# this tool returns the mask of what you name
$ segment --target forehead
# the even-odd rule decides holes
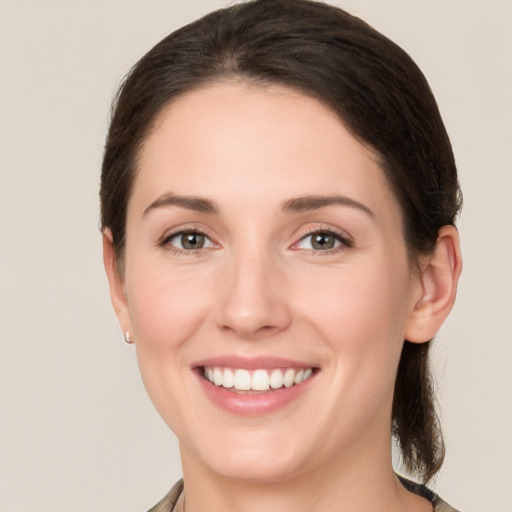
[[[140,208],[164,192],[200,195],[232,199],[244,206],[265,197],[265,204],[273,204],[293,196],[342,194],[374,206],[394,200],[376,155],[352,136],[336,114],[317,100],[285,87],[261,87],[244,84],[220,83],[190,92],[176,99],[159,115],[141,150],[133,193],[133,198]]]

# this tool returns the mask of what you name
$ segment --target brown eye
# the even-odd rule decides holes
[[[189,250],[200,249],[204,247],[205,241],[205,236],[199,233],[195,232],[188,233],[183,233],[181,236],[181,244],[184,250]]]
[[[184,251],[192,251],[199,250],[210,247],[213,245],[210,239],[203,233],[196,231],[181,231],[183,232],[175,233],[164,241],[164,245],[170,245],[172,248]]]
[[[314,250],[327,250],[331,249],[335,247],[337,242],[336,237],[332,234],[324,232],[314,233],[316,234],[311,235],[311,245]]]
[[[299,242],[294,245],[293,249],[304,249],[317,252],[326,252],[330,250],[349,248],[353,246],[353,242],[349,239],[335,232],[328,230],[318,230],[307,235],[300,239]]]

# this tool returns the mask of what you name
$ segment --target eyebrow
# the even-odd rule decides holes
[[[334,205],[348,206],[360,210],[364,212],[373,218],[375,215],[373,211],[363,204],[346,196],[334,195],[327,196],[319,195],[310,195],[287,200],[282,205],[282,210],[285,212],[301,212],[318,209],[329,206]]]
[[[363,211],[371,217],[375,217],[374,212],[361,203],[345,196],[335,195],[328,196],[318,195],[310,195],[289,199],[281,204],[282,211],[286,213],[297,213],[314,210],[333,205],[348,206]],[[177,206],[202,213],[211,214],[219,214],[219,209],[213,201],[205,198],[193,196],[183,196],[172,193],[165,193],[154,201],[144,210],[143,215],[144,216],[154,209],[163,208],[170,206]]]
[[[176,206],[207,214],[218,214],[218,208],[213,201],[204,198],[192,196],[182,196],[171,193],[166,193],[159,197],[148,206],[143,212],[143,216],[147,215],[151,210],[172,206]]]

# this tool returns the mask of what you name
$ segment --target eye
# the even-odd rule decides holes
[[[166,238],[162,241],[162,245],[169,246],[179,251],[196,251],[213,246],[213,242],[203,233],[193,230],[188,230],[175,233]]]
[[[335,232],[328,230],[319,230],[312,232],[300,239],[293,247],[293,249],[303,249],[313,251],[319,251],[326,252],[334,250],[343,246],[348,247],[353,246],[352,241]]]

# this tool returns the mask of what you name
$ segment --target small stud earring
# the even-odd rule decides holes
[[[131,332],[127,331],[124,334],[124,338],[126,343],[128,344],[132,344],[133,342],[133,340],[131,340],[130,333]]]

